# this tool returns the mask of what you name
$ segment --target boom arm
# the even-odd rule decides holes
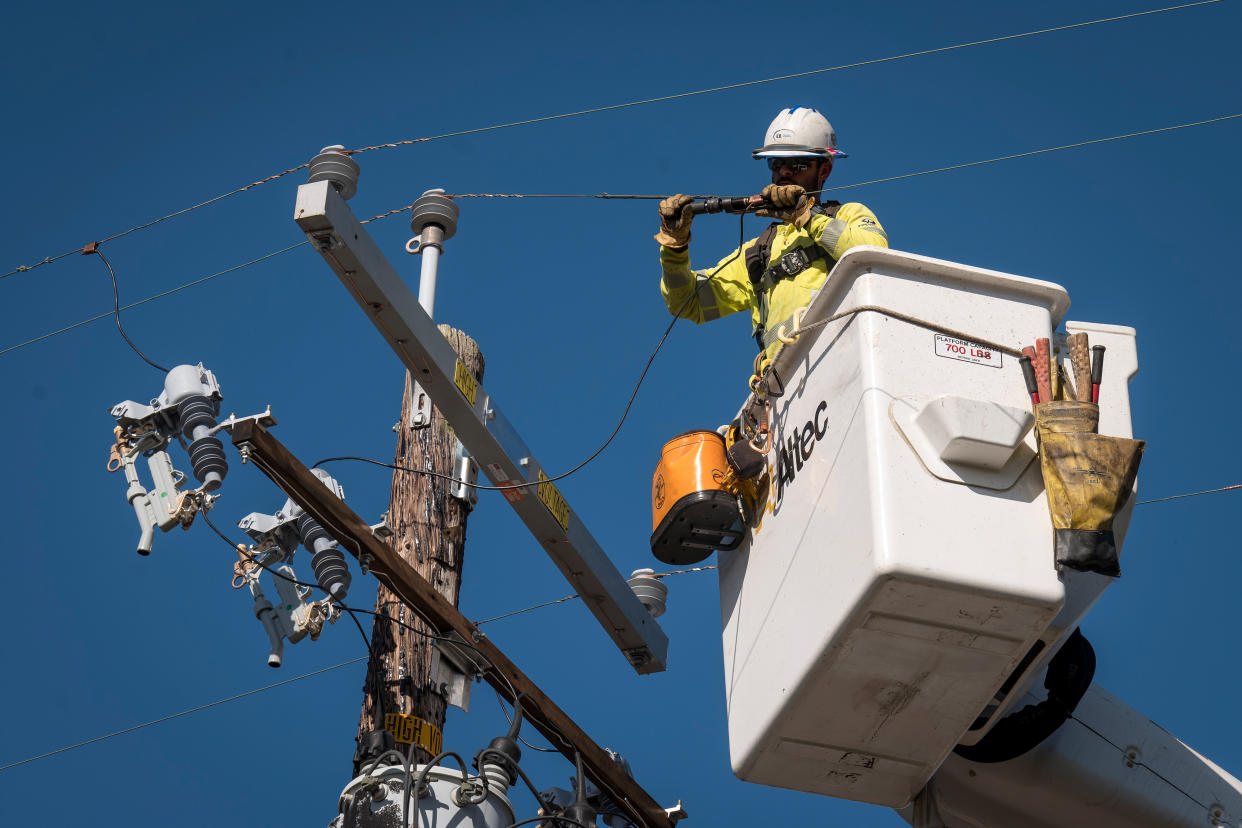
[[[1038,747],[1012,760],[990,764],[972,762],[952,753],[912,804],[898,812],[915,828],[1064,828],[1071,825],[1098,828],[1200,828],[1204,826],[1236,826],[1242,823],[1242,783],[1163,729],[1096,685],[1092,685],[1069,720]],[[1040,698],[1030,695],[1019,704],[1037,702]]]

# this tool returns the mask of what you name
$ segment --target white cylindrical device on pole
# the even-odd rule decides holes
[[[434,309],[439,257],[443,249],[442,243],[455,234],[459,213],[457,205],[445,195],[443,189],[434,189],[425,192],[414,204],[412,210],[411,229],[416,235],[406,245],[407,253],[423,255],[420,274],[419,302],[428,315],[434,317]]]
[[[438,262],[441,250],[440,240],[443,235],[441,229],[435,225],[430,225],[421,233],[420,252],[422,256],[418,297],[418,301],[430,317],[434,318],[434,310]]]

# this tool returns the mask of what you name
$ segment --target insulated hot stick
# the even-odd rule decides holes
[[[1105,350],[1105,346],[1097,345],[1091,348],[1092,353],[1091,370],[1090,374],[1091,380],[1091,402],[1098,404],[1104,357]]]
[[[1031,356],[1027,355],[1026,351],[1034,352],[1033,348],[1028,347],[1023,349],[1024,355],[1018,359],[1024,378],[1027,390],[1033,406],[1037,405],[1040,401],[1040,399],[1034,366],[1033,366]]]
[[[759,195],[742,197],[711,197],[698,201],[694,201],[686,205],[683,209],[697,215],[708,213],[744,213],[763,204],[763,200]]]
[[[1051,393],[1051,400],[1064,399],[1060,381],[1060,354],[1059,349],[1051,346],[1051,340],[1049,340],[1050,346],[1049,360]]]
[[[1040,402],[1048,402],[1053,400],[1051,381],[1051,363],[1050,342],[1049,338],[1040,338],[1036,341],[1034,365]]]
[[[1078,401],[1091,401],[1093,396],[1088,341],[1088,334],[1084,332],[1072,334],[1067,338],[1072,369],[1078,393],[1077,397]]]

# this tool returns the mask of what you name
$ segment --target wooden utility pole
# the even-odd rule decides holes
[[[354,511],[334,494],[295,456],[271,434],[258,416],[237,421],[230,430],[232,441],[244,460],[252,463],[287,494],[350,553],[368,561],[370,569],[380,579],[396,585],[398,592],[444,636],[457,635],[480,659],[477,666],[483,680],[511,705],[521,696],[525,720],[570,762],[583,761],[585,774],[637,824],[652,828],[670,828],[685,815],[679,808],[664,809],[515,664],[419,574]]]
[[[403,751],[413,741],[415,762],[427,763],[440,749],[447,705],[431,674],[435,630],[409,610],[381,579],[376,602],[372,652],[367,671],[358,738],[378,727],[394,732]],[[450,495],[451,480],[430,475],[393,471],[388,521],[395,534],[390,540],[394,550],[453,606],[457,605],[464,559],[468,505]],[[428,427],[410,429],[413,384],[407,371],[393,465],[452,476],[457,439],[454,430],[435,407]],[[475,379],[482,380],[484,360],[476,342],[461,332],[442,324],[439,328]]]

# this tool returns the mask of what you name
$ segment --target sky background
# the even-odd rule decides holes
[[[752,3],[507,4],[145,3],[28,3],[6,15],[1,79],[7,114],[1,271],[35,263],[308,161],[323,145],[369,146],[852,63],[1159,7],[1134,0],[1058,0],[1037,4],[887,2],[763,7]],[[0,640],[0,766],[365,654],[349,620],[286,650],[284,667],[274,672],[248,594],[229,589],[233,557],[204,525],[157,536],[149,559],[133,554],[138,530],[121,475],[105,473],[116,402],[158,396],[163,379],[128,350],[109,317],[20,348],[21,343],[111,310],[111,283],[98,257],[74,256],[0,280],[0,383],[5,389],[6,631]],[[432,186],[459,193],[755,193],[768,174],[749,154],[782,106],[813,105],[831,118],[846,153],[828,184],[842,185],[1241,113],[1238,1],[1212,5],[660,103],[364,153],[354,212],[362,218],[405,205]],[[1074,301],[1067,318],[1137,327],[1140,371],[1131,388],[1135,436],[1147,440],[1140,500],[1240,483],[1236,383],[1241,119],[837,192],[874,209],[898,249],[1064,284]],[[659,296],[653,201],[468,199],[442,261],[435,317],[475,336],[487,359],[484,383],[547,470],[566,470],[594,451],[612,429],[668,317]],[[327,825],[349,776],[365,666],[360,663],[0,773],[0,825]],[[892,810],[742,783],[729,770],[715,573],[709,572],[669,577],[670,670],[637,677],[584,608],[574,601],[489,624],[487,634],[600,743],[620,751],[658,801],[683,800],[694,825],[902,826]],[[127,332],[156,363],[204,363],[222,382],[225,412],[254,413],[272,404],[278,438],[307,463],[341,453],[391,460],[403,369],[318,255],[303,247],[125,312]],[[1236,715],[1237,492],[1137,507],[1122,560],[1125,572],[1082,625],[1098,654],[1097,682],[1236,775],[1242,772]],[[678,322],[614,443],[560,489],[622,572],[650,565],[649,477],[666,438],[729,421],[743,399],[753,349],[744,314],[704,327]],[[303,241],[291,217],[301,171],[104,245],[128,303]],[[499,495],[484,492],[470,520],[461,609],[478,620],[572,592]],[[213,517],[226,530],[249,511],[275,512],[286,497],[230,449],[230,472]],[[470,714],[451,711],[444,746],[470,756],[506,726],[490,690],[478,684]],[[374,466],[333,465],[353,509],[373,521],[386,509],[390,475]],[[736,217],[697,219],[691,257],[701,267],[730,252],[738,237]],[[405,254],[407,215],[369,225],[390,259],[415,284],[419,261]],[[523,765],[540,787],[568,786],[568,763],[527,749]],[[352,603],[370,607],[374,582],[355,573]],[[535,814],[530,796],[514,791],[519,818]]]

